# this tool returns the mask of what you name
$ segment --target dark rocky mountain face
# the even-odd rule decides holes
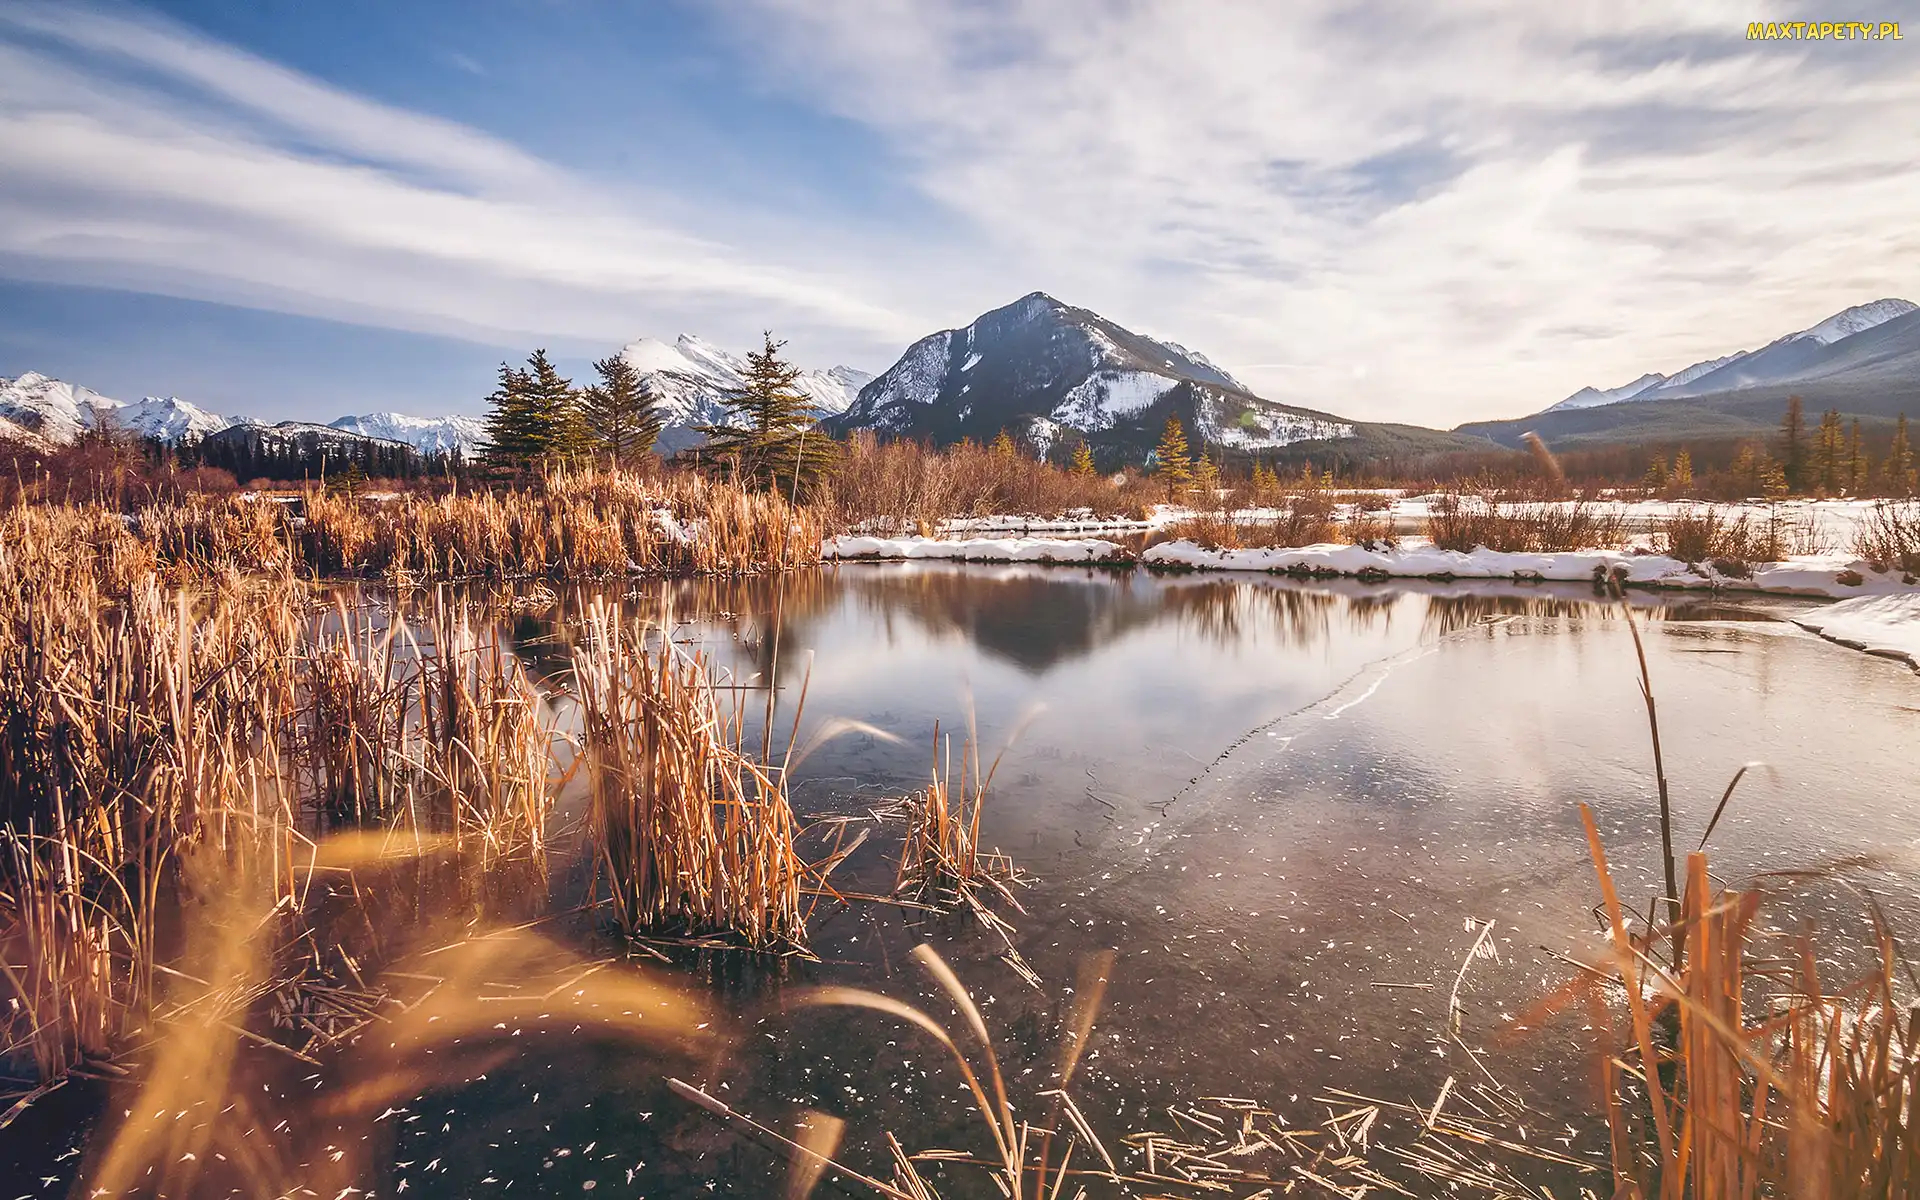
[[[1192,441],[1219,451],[1257,453],[1308,443],[1334,442],[1357,437],[1356,425],[1325,413],[1282,405],[1257,396],[1222,369],[1194,351],[1134,333],[1090,311],[1069,306],[1043,293],[1035,293],[985,314],[964,328],[938,332],[916,342],[890,369],[866,385],[847,412],[824,423],[836,435],[867,428],[885,436],[921,438],[944,445],[966,438],[987,441],[1003,431],[1024,437],[1043,452],[1074,436],[1084,437],[1106,459],[1138,462],[1154,444],[1168,416],[1180,417]]]

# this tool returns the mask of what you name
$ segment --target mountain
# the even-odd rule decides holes
[[[33,372],[28,372],[15,379],[0,378],[0,420],[30,439],[50,444],[67,444],[77,439],[83,431],[96,425],[101,412],[122,408],[123,404],[84,387],[68,383]]]
[[[1085,438],[1103,462],[1138,463],[1153,449],[1169,416],[1180,418],[1191,443],[1229,452],[1271,452],[1296,447],[1349,458],[1460,449],[1486,444],[1414,427],[1370,425],[1264,399],[1204,356],[1179,345],[1136,334],[1093,312],[1035,292],[959,328],[932,333],[913,344],[892,367],[862,388],[849,410],[822,423],[838,436],[859,430],[948,444],[967,438],[985,442],[1004,430],[1023,436],[1045,454],[1069,432]]]
[[[393,412],[341,417],[326,427],[291,421],[274,427],[254,418],[222,416],[175,397],[147,397],[133,404],[107,397],[88,388],[30,372],[12,380],[0,378],[0,438],[22,439],[45,446],[70,445],[87,429],[106,428],[170,444],[202,441],[233,428],[330,429],[340,436],[332,440],[343,446],[353,437],[379,444],[398,443],[428,457],[457,449],[469,458],[484,439],[484,423],[472,417],[419,418]],[[330,439],[315,435],[304,438],[316,447]]]
[[[434,456],[456,453],[471,461],[486,440],[485,423],[477,418],[458,415],[438,418],[421,418],[393,412],[341,417],[329,423],[331,428],[373,439],[405,443],[422,455]]]
[[[1829,347],[1920,309],[1912,302],[1892,297],[1848,308],[1809,328],[1785,335],[1756,351],[1742,351],[1694,364],[1669,376],[1651,372],[1622,387],[1606,390],[1587,387],[1543,411],[1550,412],[1605,405],[1629,400],[1648,401],[1721,392],[1790,381],[1811,373],[1831,357]]]
[[[1759,348],[1697,363],[1668,375],[1647,376],[1608,393],[1589,387],[1534,415],[1516,420],[1469,423],[1457,430],[1517,447],[1526,432],[1536,432],[1552,445],[1619,443],[1750,437],[1775,428],[1788,395],[1800,395],[1809,411],[1836,409],[1870,429],[1891,422],[1901,411],[1920,417],[1920,305],[1890,297],[1849,308],[1810,327],[1783,336]]]
[[[681,334],[673,344],[644,337],[625,346],[619,354],[641,374],[643,382],[663,401],[669,416],[659,447],[669,452],[698,444],[703,439],[693,431],[695,426],[727,424],[730,416],[721,399],[742,385],[746,364],[741,358],[690,335]],[[826,371],[804,370],[796,381],[795,388],[808,398],[817,416],[829,417],[846,411],[872,375],[851,367],[837,366]]]

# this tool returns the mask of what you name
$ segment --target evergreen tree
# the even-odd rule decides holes
[[[1843,428],[1838,410],[1827,410],[1822,416],[1814,451],[1813,470],[1814,484],[1822,493],[1833,494],[1840,490],[1844,480],[1845,464],[1845,452]]]
[[[487,443],[482,451],[488,464],[498,469],[520,469],[537,458],[542,446],[537,415],[534,411],[531,379],[526,372],[502,362],[499,367],[499,382],[495,391],[487,398],[491,409],[486,420]]]
[[[1846,489],[1849,494],[1858,494],[1867,487],[1869,479],[1869,465],[1858,417],[1852,420],[1848,446],[1846,476]]]
[[[595,452],[607,455],[614,463],[629,467],[651,452],[666,423],[666,411],[635,368],[623,357],[616,355],[593,363],[601,381],[583,390],[580,402],[582,416],[595,444]]]
[[[1011,459],[1016,456],[1017,451],[1014,443],[1008,432],[1003,429],[997,434],[990,447],[992,453],[1002,459]]]
[[[1663,457],[1656,455],[1649,464],[1643,476],[1643,486],[1650,491],[1662,491],[1668,486],[1670,475],[1666,461]]]
[[[488,444],[485,451],[489,464],[499,469],[520,470],[548,460],[579,458],[590,452],[591,443],[576,393],[540,348],[530,356],[525,371],[501,363],[499,388],[488,398],[492,409],[487,419]]]
[[[833,442],[815,429],[808,399],[793,387],[801,372],[778,357],[784,342],[776,342],[767,331],[762,350],[749,352],[741,387],[721,399],[735,421],[725,425],[697,427],[708,438],[706,452],[730,476],[740,482],[787,491],[812,482],[833,460]]]
[[[1672,466],[1669,482],[1669,486],[1676,490],[1690,489],[1693,484],[1693,471],[1689,449],[1682,448],[1677,453]]]
[[[1915,456],[1910,439],[1907,416],[1904,412],[1899,414],[1889,452],[1882,468],[1885,489],[1891,495],[1908,496],[1920,491],[1920,478],[1916,478]]]
[[[1805,477],[1807,456],[1802,401],[1798,395],[1788,397],[1786,412],[1782,419],[1780,456],[1786,482],[1791,489],[1801,489],[1808,485]]]
[[[1092,477],[1095,473],[1095,465],[1090,446],[1083,440],[1076,443],[1071,460],[1071,473],[1080,477]]]
[[[1196,461],[1193,470],[1193,482],[1198,493],[1200,506],[1210,509],[1219,502],[1220,475],[1218,468],[1210,456],[1203,453]]]
[[[1168,502],[1171,503],[1177,489],[1191,480],[1191,461],[1184,431],[1177,417],[1169,417],[1154,453],[1154,473],[1165,485]]]

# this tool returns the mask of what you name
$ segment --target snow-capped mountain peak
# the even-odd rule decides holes
[[[1828,345],[1920,309],[1920,305],[1900,298],[1885,298],[1848,308],[1807,329],[1789,335],[1781,341],[1809,339]]]
[[[122,402],[102,395],[89,388],[65,382],[30,370],[15,379],[0,378],[0,420],[28,435],[51,444],[68,444],[79,438],[84,431],[97,425],[101,414],[123,407]]]
[[[147,397],[137,403],[124,405],[101,416],[102,423],[136,436],[171,443],[202,438],[230,427],[236,423],[234,419],[209,412],[189,402],[171,397]]]
[[[338,418],[329,424],[330,428],[365,437],[408,444],[421,454],[432,456],[456,453],[465,458],[473,458],[486,440],[485,422],[477,418],[459,415],[435,418],[416,417],[395,412],[379,412]]]
[[[1741,351],[1696,363],[1670,375],[1651,373],[1615,389],[1584,388],[1543,411],[1551,412],[1594,407],[1627,401],[1642,402],[1701,395],[1804,378],[1820,369],[1833,352],[1827,348],[1919,310],[1920,306],[1900,298],[1885,298],[1845,309],[1808,328],[1781,336],[1755,351]]]
[[[1180,345],[1139,335],[1089,310],[1069,306],[1039,291],[983,314],[964,327],[935,332],[914,343],[889,370],[863,387],[852,410],[825,423],[836,433],[862,429],[944,443],[966,438],[984,442],[1007,430],[1023,435],[1036,449],[1053,447],[1065,431],[1073,431],[1134,462],[1157,438],[1170,415],[1181,420],[1197,444],[1251,451],[1271,450],[1301,442],[1355,437],[1355,425],[1258,397],[1209,360]]]

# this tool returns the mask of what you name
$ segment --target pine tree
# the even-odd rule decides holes
[[[1815,486],[1823,493],[1832,494],[1839,491],[1844,480],[1845,462],[1844,435],[1840,416],[1837,410],[1827,410],[1822,416],[1814,451],[1813,472]]]
[[[1092,477],[1095,473],[1095,464],[1090,448],[1083,439],[1077,443],[1074,448],[1071,463],[1071,473],[1080,477]]]
[[[1849,494],[1858,494],[1866,488],[1869,478],[1869,465],[1858,417],[1852,420],[1848,446],[1846,476],[1846,489]]]
[[[1807,457],[1802,400],[1798,395],[1788,397],[1786,412],[1782,419],[1780,456],[1786,482],[1791,489],[1800,489],[1808,486],[1805,478]]]
[[[501,363],[499,388],[488,398],[492,408],[487,420],[488,443],[485,453],[489,463],[499,469],[521,470],[546,461],[581,457],[590,450],[590,440],[571,381],[562,377],[541,348],[528,357],[528,369],[520,370]]]
[[[1153,456],[1155,474],[1165,485],[1168,502],[1171,503],[1177,489],[1191,480],[1191,461],[1183,428],[1176,417],[1169,417]]]
[[[1193,469],[1193,482],[1198,493],[1201,506],[1210,509],[1217,505],[1220,479],[1220,474],[1217,466],[1210,456],[1203,453],[1197,460]]]
[[[581,412],[594,440],[596,452],[607,455],[614,463],[629,467],[651,452],[666,422],[666,411],[635,368],[623,357],[616,355],[593,363],[601,381],[581,393]]]
[[[1669,486],[1677,490],[1691,489],[1693,482],[1693,471],[1689,449],[1682,448],[1677,453],[1672,466],[1669,482]]]
[[[809,484],[834,460],[833,443],[827,435],[814,430],[809,400],[794,387],[800,371],[778,357],[785,342],[776,342],[766,331],[762,350],[749,352],[741,386],[721,399],[736,422],[696,428],[708,438],[706,453],[736,481],[788,492]]]
[[[1898,417],[1888,456],[1882,468],[1885,489],[1890,495],[1907,496],[1920,492],[1920,478],[1916,478],[1915,456],[1910,439],[1907,415],[1901,412]]]
[[[1656,455],[1649,464],[1643,476],[1643,486],[1650,491],[1662,491],[1668,486],[1670,475],[1665,458]]]
[[[487,443],[483,451],[487,463],[497,469],[520,469],[538,457],[543,445],[538,428],[540,423],[534,411],[531,379],[526,372],[502,362],[499,367],[499,386],[487,399],[491,409],[486,421]]]

